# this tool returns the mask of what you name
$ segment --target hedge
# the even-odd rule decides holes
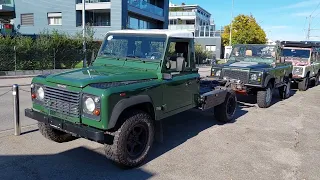
[[[59,69],[66,69],[73,68],[82,61],[84,57],[83,48],[82,41],[83,43],[83,38],[78,34],[74,36],[71,36],[67,34],[54,31],[50,33],[43,31],[38,37],[34,38],[29,37],[25,36],[5,37],[0,37],[0,71],[28,70]],[[93,41],[93,38],[89,36],[87,39],[87,58],[90,64],[92,53],[96,55],[101,43]]]

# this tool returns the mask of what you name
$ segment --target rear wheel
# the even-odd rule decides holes
[[[260,108],[267,108],[271,106],[272,99],[273,95],[273,89],[271,83],[269,83],[266,89],[262,90],[257,92],[257,103]]]
[[[214,110],[215,119],[221,122],[228,123],[226,122],[230,122],[234,119],[235,111],[236,113],[237,101],[236,95],[233,91],[229,91],[226,96],[226,97],[225,101],[221,104],[215,107]]]
[[[299,91],[306,91],[308,89],[309,83],[309,77],[307,77],[303,79],[304,80],[298,83],[298,87]]]
[[[46,138],[55,142],[61,143],[71,141],[75,139],[77,138],[73,136],[72,135],[61,131],[54,128],[47,124],[40,122],[39,121],[38,125],[40,133]]]
[[[114,135],[114,141],[112,145],[105,145],[105,153],[107,157],[115,162],[122,167],[128,168],[132,168],[137,166],[143,163],[146,158],[149,151],[153,143],[154,137],[154,129],[151,117],[146,113],[142,111],[137,110],[128,112],[123,116],[125,122],[121,126],[117,131],[113,133]]]

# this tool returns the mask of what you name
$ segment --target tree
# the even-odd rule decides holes
[[[266,38],[266,34],[259,24],[258,24],[255,19],[251,14],[250,16],[244,15],[241,14],[234,18],[233,22],[232,23],[232,45],[237,44],[265,44],[267,40]],[[230,25],[224,27],[224,31],[222,35],[223,45],[225,46],[229,46],[230,30]]]

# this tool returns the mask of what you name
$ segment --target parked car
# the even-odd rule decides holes
[[[319,85],[320,81],[320,42],[300,41],[282,41],[281,43],[282,49],[281,58],[288,62],[292,62],[293,66],[293,72],[292,70],[293,78],[293,82],[298,84],[298,89],[301,91],[306,91],[310,84],[310,80],[315,80],[315,86]]]
[[[194,41],[193,35],[189,32],[164,30],[120,30],[108,32],[96,59],[90,67],[58,74],[43,75],[33,78],[31,88],[32,108],[25,109],[25,116],[37,120],[40,131],[44,137],[56,142],[65,142],[71,140],[75,137],[81,137],[104,144],[106,156],[122,166],[129,167],[134,167],[139,165],[145,160],[155,138],[161,142],[162,132],[161,120],[187,110],[194,108],[204,111],[213,109],[216,121],[227,122],[234,120],[237,102],[233,89],[218,86],[209,79],[201,79],[195,66]]]
[[[292,65],[290,62],[286,62],[279,58],[280,47],[276,45],[244,44],[238,44],[233,47],[230,57],[226,63],[213,65],[211,75],[212,78],[219,82],[220,85],[232,88],[237,93],[247,95],[257,95],[257,103],[260,108],[267,108],[271,105],[274,89],[278,89],[280,94],[281,98],[285,99],[290,96],[292,73]]]

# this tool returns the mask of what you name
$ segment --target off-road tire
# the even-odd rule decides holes
[[[258,107],[263,108],[267,108],[271,106],[273,93],[273,88],[271,84],[269,82],[267,86],[264,90],[257,91],[257,101]],[[272,94],[269,94],[270,93]]]
[[[306,91],[308,89],[310,80],[309,77],[307,77],[303,79],[304,80],[298,83],[298,87],[299,91]]]
[[[320,83],[320,73],[318,73],[315,78],[315,86],[318,86]]]
[[[143,111],[137,110],[134,110],[127,112],[123,115],[121,119],[123,123],[120,128],[116,131],[112,133],[114,136],[114,140],[112,145],[104,145],[105,154],[107,158],[113,161],[118,165],[123,168],[133,168],[138,166],[142,164],[145,160],[150,149],[151,149],[154,139],[154,127],[151,116]],[[138,157],[134,158],[130,157],[127,147],[128,143],[128,138],[133,129],[138,125],[145,126],[148,131],[147,139],[145,145],[142,152]]]
[[[216,120],[220,122],[226,123],[230,122],[234,120],[234,116],[237,108],[237,99],[236,95],[234,91],[229,91],[226,96],[225,101],[221,104],[215,107],[214,110],[214,115]]]
[[[54,128],[47,124],[40,122],[38,122],[38,127],[41,134],[46,138],[55,142],[61,143],[66,142],[68,142],[76,139],[76,137],[72,136],[73,135],[61,131]]]
[[[289,78],[286,82],[286,85],[283,86],[278,89],[279,91],[279,95],[281,99],[286,99],[290,97],[291,93],[291,81]]]

